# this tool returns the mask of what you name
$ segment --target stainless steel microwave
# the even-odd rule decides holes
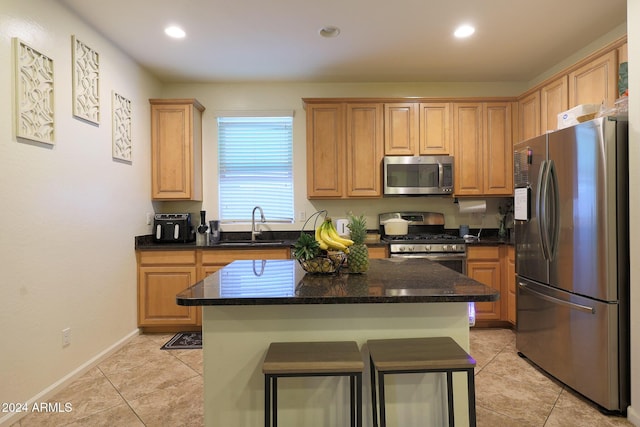
[[[447,195],[453,193],[453,174],[454,158],[450,156],[385,156],[383,161],[384,195]]]

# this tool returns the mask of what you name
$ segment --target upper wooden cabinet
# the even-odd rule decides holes
[[[613,106],[615,101],[618,97],[618,91],[617,87],[618,77],[618,66],[617,51],[615,49],[600,56],[568,74],[568,85],[569,103],[570,107],[576,106],[582,104],[599,104],[603,102],[609,107]]]
[[[419,127],[420,131],[419,138],[419,154],[424,155],[450,155],[452,152],[452,137],[451,126],[452,122],[451,103],[441,102],[436,102],[432,103],[419,103]]]
[[[150,99],[151,109],[151,144],[152,200],[202,200],[202,113],[205,109],[196,99]]]
[[[419,131],[418,126],[419,122],[418,117],[418,103],[388,103],[384,105],[384,155],[413,155],[417,154],[418,139]]]
[[[307,198],[336,198],[381,197],[382,192],[381,164],[383,156],[383,103],[345,103],[338,102],[334,103],[308,103],[306,107],[307,123]]]
[[[454,192],[456,196],[509,195],[513,194],[513,165],[512,106],[511,102],[488,102],[484,103],[453,103],[454,124],[453,128],[455,165],[454,172]]]
[[[406,102],[402,103],[384,103],[384,124],[385,128],[384,135],[384,155],[451,155],[451,103],[445,102],[420,103],[414,102]]]
[[[518,140],[521,141],[532,138],[540,134],[541,103],[540,96],[540,91],[536,91],[519,100],[518,106],[519,118]]]
[[[550,130],[557,130],[558,116],[561,112],[568,110],[568,76],[563,76],[547,84],[540,89],[541,113],[540,130],[539,134],[543,134]]]

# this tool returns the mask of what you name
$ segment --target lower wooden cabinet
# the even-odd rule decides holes
[[[171,332],[197,330],[201,330],[201,306],[181,306],[176,304],[176,294],[189,287],[233,261],[243,259],[290,259],[290,247],[281,248],[235,249],[220,250],[216,249],[172,250],[141,250],[136,252],[138,267],[138,326],[146,332]]]
[[[146,331],[153,332],[169,332],[181,330],[196,330],[200,328],[201,322],[200,307],[181,306],[177,305],[175,300],[176,294],[197,282],[196,251],[137,251],[138,265],[138,326]]]
[[[515,287],[515,259],[513,246],[507,245],[481,246],[467,246],[467,275],[472,278],[500,292],[500,300],[493,302],[475,302],[476,316],[476,327],[494,327],[512,325],[516,324]]]

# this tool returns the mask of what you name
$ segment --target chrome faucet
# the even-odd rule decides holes
[[[258,209],[260,213],[260,222],[265,224],[266,220],[262,209],[260,206],[257,206],[253,208],[252,215],[251,241],[255,241],[256,240],[256,236],[260,234],[262,232],[258,229],[256,229],[255,217],[255,213]]]

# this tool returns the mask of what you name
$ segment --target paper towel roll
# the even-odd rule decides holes
[[[468,214],[481,213],[481,214],[486,212],[486,200],[458,200],[459,210],[460,214]]]

